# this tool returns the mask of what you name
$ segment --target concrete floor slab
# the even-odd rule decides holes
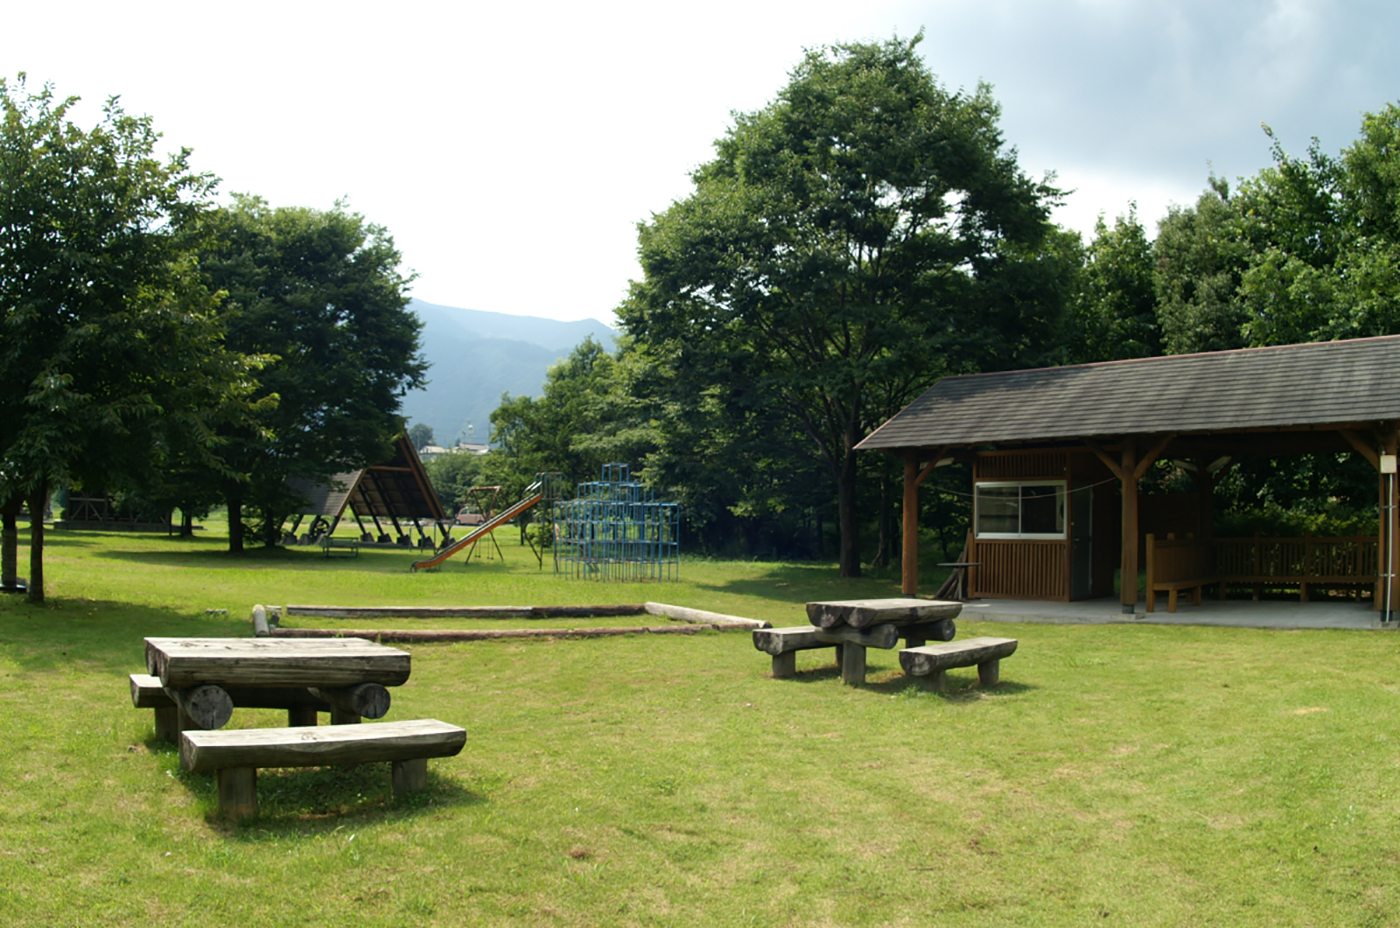
[[[1183,601],[1175,614],[1167,613],[1164,598],[1153,613],[1146,613],[1144,603],[1139,603],[1135,615],[1121,613],[1121,604],[1116,597],[1067,603],[1020,600],[979,599],[964,603],[960,621],[971,621],[1080,624],[1143,624],[1188,625],[1282,629],[1365,629],[1400,628],[1400,614],[1393,614],[1391,623],[1383,623],[1381,614],[1374,611],[1370,602],[1310,602],[1229,600],[1222,602],[1206,598],[1199,607]]]

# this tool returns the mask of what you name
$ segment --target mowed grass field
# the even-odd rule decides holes
[[[1273,631],[1125,625],[1071,626],[959,623],[959,638],[989,633],[1021,640],[996,690],[977,690],[975,669],[953,671],[950,695],[925,694],[905,681],[894,652],[871,652],[868,686],[843,687],[828,652],[801,653],[797,680],[769,680],[769,661],[742,632],[413,645],[412,679],[394,691],[390,719],[437,717],[468,729],[461,755],[429,762],[429,790],[397,804],[390,798],[388,765],[259,773],[260,818],[233,827],[215,816],[213,777],[182,772],[175,749],[155,741],[150,711],[131,708],[126,674],[143,671],[144,636],[249,636],[252,604],[538,605],[657,601],[802,625],[806,600],[897,595],[893,574],[843,582],[828,565],[684,561],[679,582],[620,585],[561,580],[503,537],[506,558],[410,575],[408,553],[367,551],[357,560],[323,560],[315,548],[229,558],[217,533],[195,539],[51,532],[48,550],[49,605],[0,599],[0,923],[8,925],[631,925],[1188,926],[1400,924],[1400,639],[1387,632]],[[232,726],[285,725],[284,713],[236,709]],[[564,620],[566,626],[659,623],[647,619]],[[507,621],[413,622],[413,627],[513,625]]]

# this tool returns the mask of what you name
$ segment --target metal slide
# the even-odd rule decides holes
[[[545,497],[539,481],[527,488],[526,497],[494,517],[478,526],[462,539],[451,544],[429,559],[413,563],[411,569],[415,571],[419,569],[437,567],[473,543],[479,540],[498,527],[516,517],[541,501]]]

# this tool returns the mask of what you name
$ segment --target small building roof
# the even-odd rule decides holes
[[[1202,433],[1331,427],[1400,419],[1400,335],[1371,338],[1160,357],[943,378],[857,445],[858,450],[923,448],[1054,441],[1168,433]]]

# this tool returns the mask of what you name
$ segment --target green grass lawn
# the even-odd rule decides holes
[[[397,804],[390,799],[388,765],[260,773],[261,818],[232,827],[214,815],[213,777],[183,773],[174,749],[154,741],[151,712],[131,709],[125,675],[143,670],[143,636],[249,636],[252,604],[588,604],[653,600],[801,625],[805,600],[898,594],[894,574],[843,582],[829,566],[684,561],[679,582],[627,585],[558,580],[523,550],[504,544],[507,559],[410,575],[408,553],[367,551],[357,560],[323,560],[315,548],[229,559],[217,534],[195,539],[53,532],[48,550],[49,606],[0,599],[0,919],[6,925],[912,925],[1392,925],[1400,923],[1400,717],[1396,639],[1385,632],[1273,631],[1189,627],[959,624],[959,638],[988,633],[1021,639],[995,690],[978,691],[974,668],[953,672],[947,697],[908,686],[893,652],[870,652],[870,684],[844,688],[827,652],[802,652],[797,680],[768,680],[769,660],[741,633],[413,645],[413,678],[395,691],[391,720],[433,716],[467,728],[467,748],[456,758],[430,761],[429,790]],[[236,710],[232,726],[286,724],[282,712]]]

